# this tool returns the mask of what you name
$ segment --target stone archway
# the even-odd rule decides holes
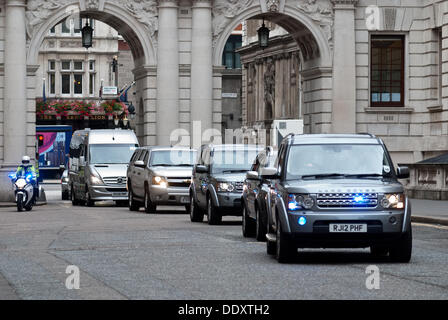
[[[38,68],[38,58],[40,46],[51,27],[70,16],[88,17],[105,23],[117,30],[129,44],[133,58],[135,67],[133,71],[136,84],[136,101],[143,101],[143,112],[137,114],[136,125],[136,132],[142,144],[147,144],[150,139],[146,133],[145,126],[145,112],[156,97],[147,90],[152,86],[152,90],[156,91],[155,84],[156,72],[155,67],[157,59],[156,53],[157,39],[157,8],[154,0],[149,7],[148,2],[127,2],[123,3],[118,0],[98,1],[83,0],[79,1],[45,1],[36,0],[28,2],[26,14],[27,31],[27,75],[30,90],[33,85],[39,85],[35,75]],[[28,96],[28,106],[31,107],[35,98],[32,94]]]
[[[250,19],[265,19],[275,23],[287,31],[299,45],[303,67],[302,72],[304,95],[304,113],[305,133],[326,133],[331,132],[332,75],[333,55],[332,49],[333,45],[333,6],[330,1],[321,1],[317,3],[313,1],[273,1],[269,0],[253,1],[248,0],[235,2],[221,0],[216,3],[213,10],[214,40],[213,60],[215,65],[221,65],[221,58],[227,39],[236,26],[243,21]],[[318,123],[312,120],[313,114],[319,114],[320,119],[327,119]]]

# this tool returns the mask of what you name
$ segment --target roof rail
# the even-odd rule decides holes
[[[376,138],[376,136],[375,135],[370,133],[366,133],[362,132],[363,133],[358,133],[356,134],[362,135],[366,135],[372,138]]]

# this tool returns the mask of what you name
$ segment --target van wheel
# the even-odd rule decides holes
[[[87,207],[93,207],[95,203],[91,198],[90,193],[88,186],[84,187],[86,188],[86,192],[85,199],[86,197],[85,203]]]
[[[296,248],[286,236],[282,230],[281,223],[279,219],[277,217],[277,223],[276,246],[276,258],[279,263],[285,263],[290,262],[295,255],[297,250]]]
[[[73,186],[71,188],[71,193],[70,191],[72,204],[73,206],[77,206],[79,205],[79,201],[76,198],[76,197]]]
[[[151,202],[149,193],[146,187],[145,189],[144,206],[146,214],[147,213],[155,213],[156,211],[156,205]]]
[[[135,201],[133,193],[131,188],[129,188],[128,195],[128,206],[130,211],[139,211],[139,207],[140,208],[137,202]]]
[[[400,240],[389,248],[389,255],[392,262],[405,263],[406,263],[410,262],[412,254],[412,229],[410,225],[409,229],[410,228],[403,236]]]
[[[242,218],[242,230],[243,236],[247,238],[249,237],[253,237],[255,234],[255,224],[253,220],[248,216],[246,207],[247,206],[243,205]]]
[[[204,217],[204,214],[197,205],[194,199],[194,197],[192,193],[190,196],[190,206],[189,204],[190,209],[189,214],[190,212],[190,218],[191,222],[202,222]]]
[[[211,198],[212,197],[208,197],[207,202],[207,210],[208,224],[211,225],[217,225],[221,224],[222,220],[222,216],[219,213],[217,209],[213,204]]]
[[[257,241],[262,242],[266,241],[266,237],[267,227],[262,220],[260,214],[260,210],[256,207],[255,206],[256,214],[256,226],[255,231],[256,229],[256,234],[255,236]]]

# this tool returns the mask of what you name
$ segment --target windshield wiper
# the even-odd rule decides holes
[[[302,179],[312,178],[316,179],[323,178],[333,178],[339,177],[344,178],[345,176],[344,174],[332,173],[328,174],[324,174],[306,175],[302,176]]]
[[[249,170],[243,169],[236,169],[234,170],[223,170],[222,173],[235,173],[246,172]]]

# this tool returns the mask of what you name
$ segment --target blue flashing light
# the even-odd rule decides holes
[[[365,199],[361,196],[356,196],[354,199],[355,202],[357,203],[361,203],[365,202]]]
[[[307,223],[307,219],[303,216],[301,216],[298,220],[298,224],[301,226],[303,226]]]
[[[9,173],[8,177],[11,179],[15,179],[16,177],[16,173]]]

